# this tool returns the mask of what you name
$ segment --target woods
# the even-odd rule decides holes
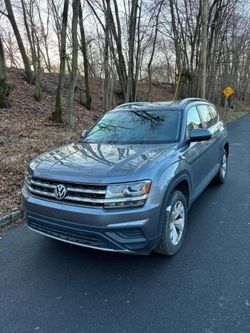
[[[75,90],[81,91],[80,102],[90,111],[93,99],[90,84],[91,79],[102,79],[103,85],[101,100],[104,112],[116,103],[116,96],[127,102],[138,100],[138,83],[147,81],[148,87],[145,98],[150,101],[152,84],[163,83],[171,86],[176,98],[195,96],[204,97],[216,103],[223,103],[222,90],[229,85],[233,87],[235,101],[249,101],[250,97],[250,12],[249,3],[245,0],[136,0],[132,1],[102,0],[93,1],[87,0],[47,0],[42,2],[38,0],[0,0],[0,49],[1,53],[0,66],[0,96],[3,106],[6,102],[6,79],[5,67],[15,66],[24,69],[25,77],[28,83],[34,85],[34,99],[42,101],[43,88],[41,80],[43,73],[59,73],[54,106],[51,111],[52,119],[68,126],[74,126],[73,112]],[[83,83],[78,79],[84,77]]]

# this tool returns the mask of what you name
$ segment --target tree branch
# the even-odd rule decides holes
[[[0,10],[0,14],[5,16],[5,17],[9,18],[8,14],[7,14],[4,12]]]

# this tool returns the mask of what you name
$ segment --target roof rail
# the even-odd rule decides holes
[[[145,106],[143,107],[154,106],[162,106],[166,105],[171,106],[172,103],[172,105],[181,106],[186,105],[189,103],[197,101],[201,101],[208,102],[206,99],[195,97],[190,97],[192,98],[187,98],[175,101],[168,101],[150,102],[129,102],[121,104],[115,107],[114,110],[123,109],[123,108],[128,109],[135,109]]]
[[[174,101],[170,100],[172,101],[165,101],[153,102],[154,105],[168,105],[174,103]]]
[[[145,105],[152,104],[149,102],[127,102],[129,103],[124,103],[119,105],[115,107],[115,109],[126,108],[134,108],[139,107]]]
[[[190,97],[192,98],[186,98],[179,101],[180,104],[186,104],[197,101],[201,101],[208,102],[206,99],[202,98],[194,97]]]

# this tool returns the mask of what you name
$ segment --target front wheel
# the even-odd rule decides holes
[[[224,150],[222,159],[221,163],[220,168],[215,178],[215,182],[218,184],[223,184],[225,182],[227,174],[228,166],[228,155],[226,151],[227,150]]]
[[[163,210],[161,215],[161,219],[162,229],[161,238],[159,243],[155,249],[155,252],[159,253],[164,255],[171,256],[177,253],[180,249],[182,245],[184,238],[186,230],[187,218],[187,201],[184,195],[179,191],[174,191],[171,196],[169,200],[163,203]]]

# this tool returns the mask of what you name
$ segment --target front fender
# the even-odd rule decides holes
[[[176,162],[171,165],[164,171],[159,179],[158,184],[158,186],[160,190],[163,195],[163,200],[161,201],[167,200],[173,191],[176,186],[183,180],[187,181],[189,189],[189,193],[191,189],[191,179],[189,174],[187,170],[183,170],[180,166],[180,162]],[[190,197],[190,192],[189,195]]]

